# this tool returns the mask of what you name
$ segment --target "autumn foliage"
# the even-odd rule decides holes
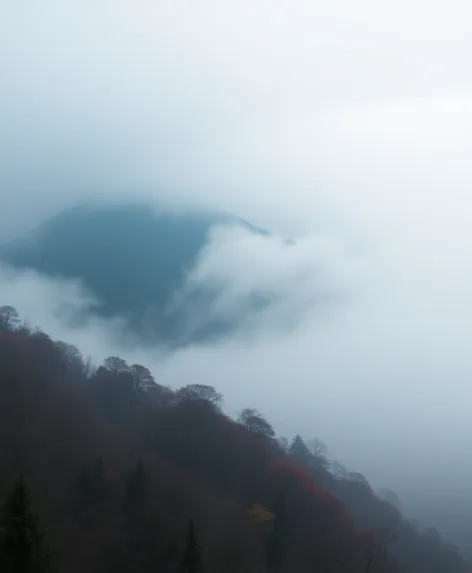
[[[0,494],[4,497],[21,472],[32,490],[34,504],[53,549],[56,569],[62,573],[105,572],[168,573],[178,571],[191,553],[189,536],[198,540],[198,566],[208,573],[262,573],[266,572],[315,573],[464,573],[472,571],[453,547],[418,532],[389,504],[375,497],[367,482],[332,475],[318,455],[311,455],[300,436],[287,448],[275,439],[272,428],[259,412],[247,408],[236,422],[222,412],[222,396],[210,386],[192,385],[173,391],[157,383],[147,368],[112,357],[94,369],[73,346],[52,340],[44,333],[19,326],[9,315],[0,328],[0,450],[2,454]]]

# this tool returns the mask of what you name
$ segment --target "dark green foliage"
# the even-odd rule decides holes
[[[303,439],[300,435],[296,435],[289,449],[289,453],[292,458],[298,463],[304,466],[308,463],[312,456],[311,455]]]
[[[190,520],[184,553],[183,553],[179,568],[179,573],[203,573],[204,571],[202,561],[201,550],[197,542],[193,520]]]
[[[32,500],[31,495],[23,479],[21,477],[7,496],[0,523],[0,572],[5,573],[44,573],[51,572],[51,554],[45,543],[44,534],[40,530],[37,516],[32,511]]]

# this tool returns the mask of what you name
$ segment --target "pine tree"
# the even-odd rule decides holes
[[[289,450],[289,455],[299,464],[303,466],[309,465],[309,461],[312,457],[309,450],[306,445],[303,439],[300,435],[296,435],[291,444]]]
[[[179,573],[204,573],[201,554],[201,550],[196,540],[195,529],[193,520],[190,520],[185,549],[180,564]]]
[[[31,510],[32,500],[31,495],[23,479],[19,478],[7,497],[2,511],[3,515],[0,524],[0,572],[5,573],[51,573],[51,555],[45,544],[44,536],[39,529],[38,518]]]

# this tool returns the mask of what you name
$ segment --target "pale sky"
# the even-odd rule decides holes
[[[238,293],[255,285],[276,284],[287,295],[277,312],[292,312],[293,304],[314,299],[329,302],[309,308],[298,328],[284,334],[274,328],[275,315],[262,317],[248,340],[234,339],[217,348],[193,349],[161,361],[144,356],[142,361],[155,364],[157,377],[172,385],[205,380],[224,392],[230,411],[248,405],[264,411],[280,433],[317,435],[327,442],[333,455],[377,483],[395,489],[401,497],[424,499],[426,480],[437,498],[452,489],[471,493],[472,371],[469,348],[472,331],[472,228],[472,75],[470,71],[472,9],[467,1],[434,2],[403,0],[388,4],[372,0],[334,0],[327,2],[264,0],[215,1],[149,0],[0,0],[0,239],[18,235],[54,211],[86,197],[127,198],[131,195],[215,206],[299,239],[291,251],[278,240],[216,233],[193,277],[203,281],[216,273],[228,282],[220,305],[232,304]],[[77,340],[86,352],[107,353],[109,324],[96,324],[87,332],[67,332],[53,316],[60,291],[64,299],[82,301],[76,291],[31,275],[10,276],[3,271],[0,296],[59,337]]]

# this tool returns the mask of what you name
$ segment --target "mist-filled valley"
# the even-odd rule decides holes
[[[470,359],[472,220],[472,83],[467,72],[472,45],[468,25],[471,7],[463,0],[440,6],[416,0],[384,6],[369,0],[330,2],[245,0],[235,3],[134,0],[15,1],[2,4],[0,20],[0,323],[0,571],[271,572],[448,573],[470,570],[472,559],[472,368]]]

